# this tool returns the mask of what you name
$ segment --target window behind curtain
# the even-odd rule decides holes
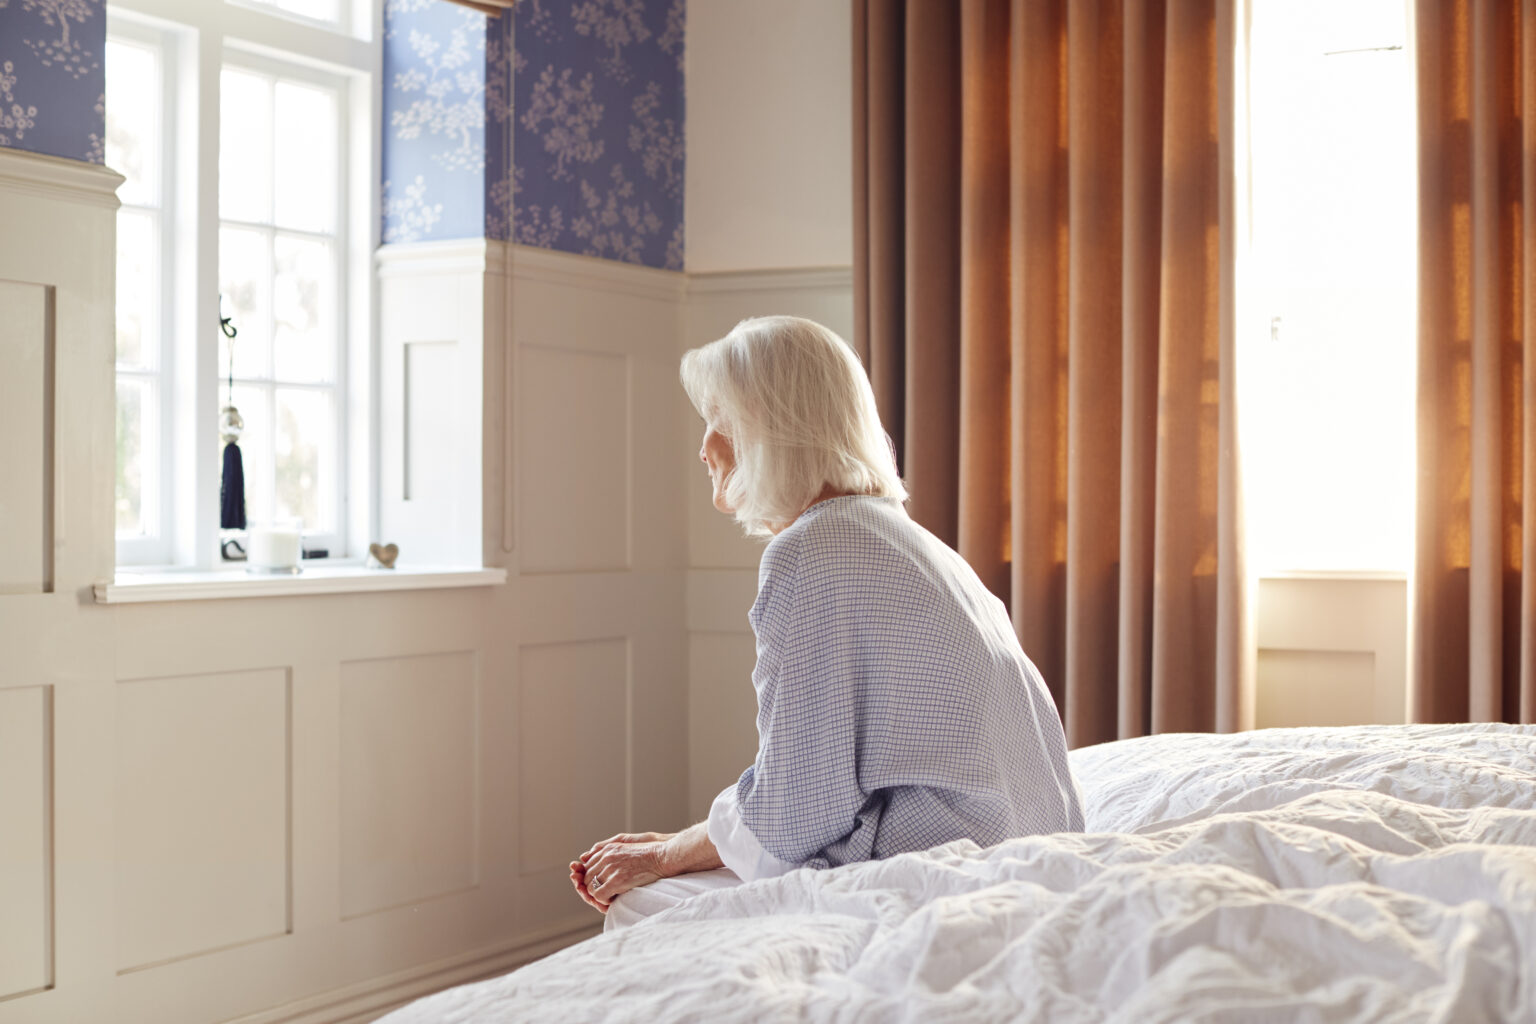
[[[1243,399],[1247,448],[1244,454],[1252,559],[1261,573],[1287,570],[1406,571],[1412,556],[1417,211],[1414,74],[1405,0],[1257,0],[1251,35],[1252,203],[1256,301],[1266,314],[1267,337],[1248,339]]]

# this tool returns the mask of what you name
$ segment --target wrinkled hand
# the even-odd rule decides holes
[[[570,864],[570,876],[573,886],[584,901],[604,913],[615,898],[631,889],[647,885],[669,875],[664,862],[664,846],[673,834],[651,833],[619,834],[597,843]]]

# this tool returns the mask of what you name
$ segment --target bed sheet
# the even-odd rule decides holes
[[[1274,730],[1230,736],[1172,735],[1126,741],[1073,752],[1093,832],[1016,839],[985,850],[963,841],[882,861],[789,875],[702,894],[633,926],[580,943],[511,974],[430,996],[385,1018],[391,1024],[548,1020],[1077,1021],[1536,1021],[1536,728],[1478,725]]]

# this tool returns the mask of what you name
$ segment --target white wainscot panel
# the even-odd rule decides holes
[[[454,497],[456,481],[455,469],[476,468],[472,466],[456,467],[454,455],[457,436],[457,346],[449,342],[412,342],[405,345],[404,393],[403,500],[417,502],[440,501]]]
[[[340,757],[341,914],[351,918],[471,889],[478,884],[478,801],[479,668],[475,652],[456,652],[347,662],[341,665]]]
[[[0,690],[0,1000],[49,987],[52,981],[50,960],[52,921],[50,890],[52,869],[50,844],[51,784],[51,736],[48,687]]]
[[[0,281],[0,406],[0,540],[0,593],[36,593],[52,590],[52,466],[53,416],[52,341],[48,313],[49,289],[43,285]]]
[[[117,844],[117,957],[120,971],[133,970],[284,934],[290,931],[290,677],[287,668],[270,669],[120,682],[117,690],[116,822]]]
[[[689,633],[689,811],[692,821],[706,817],[712,800],[726,786],[735,781],[756,756],[758,737],[756,729],[757,703],[751,676],[756,660],[754,636],[749,632]]]
[[[519,658],[520,699],[519,712],[520,873],[524,875],[557,869],[563,874],[569,862],[593,843],[628,828],[630,656],[627,638],[522,646]]]
[[[1259,649],[1257,656],[1257,689],[1256,726],[1260,728],[1305,726],[1336,726],[1365,724],[1375,721],[1375,692],[1376,660],[1372,651],[1288,650]]]
[[[629,565],[630,519],[630,436],[629,367],[626,355],[523,345],[520,350],[517,414],[518,426],[521,567],[524,572],[548,572],[627,569]]]

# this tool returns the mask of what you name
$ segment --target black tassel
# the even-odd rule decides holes
[[[223,451],[223,465],[221,483],[221,529],[243,529],[247,526],[245,505],[242,454],[236,442],[228,442]]]

